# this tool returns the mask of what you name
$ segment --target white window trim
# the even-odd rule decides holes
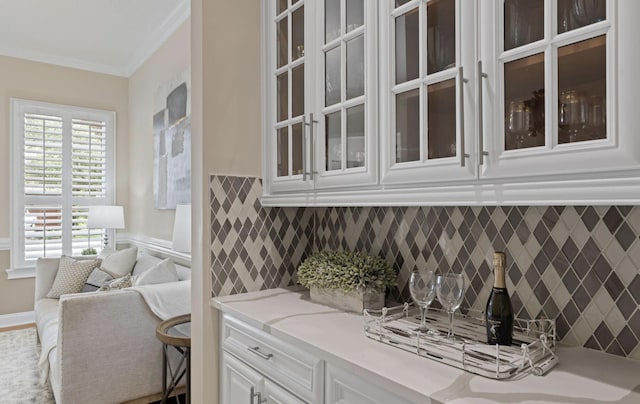
[[[25,197],[24,192],[24,175],[23,153],[24,113],[39,113],[63,116],[65,120],[72,118],[80,118],[105,121],[107,138],[106,142],[107,152],[106,166],[107,174],[107,181],[105,198],[96,203],[102,205],[115,203],[116,175],[115,169],[116,153],[116,121],[115,112],[74,106],[11,98],[11,133],[10,138],[11,164],[10,189],[12,193],[10,200],[11,224],[10,229],[11,251],[11,268],[7,270],[8,278],[13,279],[27,278],[35,276],[35,268],[27,263],[24,258],[24,212]],[[70,197],[62,197],[70,202]]]

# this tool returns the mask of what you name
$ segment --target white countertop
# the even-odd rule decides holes
[[[529,375],[519,380],[499,381],[471,374],[458,369],[369,339],[364,334],[362,316],[341,311],[311,302],[308,293],[295,289],[274,289],[211,299],[212,306],[309,352],[327,361],[352,372],[410,401],[421,403],[429,402],[429,398],[436,402],[449,403],[598,403],[596,402],[640,404],[640,362],[582,348],[557,347],[556,353],[561,362],[545,376]]]

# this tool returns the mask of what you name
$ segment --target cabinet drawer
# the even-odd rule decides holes
[[[222,315],[221,337],[223,349],[242,359],[251,366],[260,371],[268,377],[302,398],[312,402],[321,402],[323,391],[323,361],[316,357],[274,337],[267,333],[246,324],[228,315]]]

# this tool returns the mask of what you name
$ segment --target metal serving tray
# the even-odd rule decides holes
[[[517,379],[530,374],[543,375],[558,363],[558,359],[554,352],[556,331],[555,320],[544,319],[528,320],[514,319],[513,346],[490,345],[486,344],[486,330],[482,313],[472,312],[456,315],[454,322],[455,340],[447,339],[448,316],[443,310],[430,308],[427,315],[427,325],[437,332],[433,335],[418,331],[419,319],[416,309],[406,302],[403,306],[364,311],[364,331],[367,336],[375,340],[424,357],[456,367],[475,374],[494,379]]]

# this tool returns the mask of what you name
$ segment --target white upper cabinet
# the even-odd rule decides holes
[[[640,204],[640,112],[640,55],[636,49],[640,34],[640,1],[632,0],[271,0],[265,3],[265,118],[264,141],[265,205],[307,205],[630,204]]]
[[[504,180],[555,179],[590,179],[597,175],[615,178],[635,172],[640,168],[640,137],[622,120],[617,107],[622,103],[634,102],[639,92],[637,73],[625,75],[622,63],[630,51],[617,39],[629,35],[623,30],[632,28],[618,23],[623,13],[639,16],[637,1],[577,0],[505,0],[483,3],[480,10],[481,32],[479,67],[484,75],[479,86],[480,123],[479,144],[485,155],[481,158],[480,178]],[[634,63],[637,67],[638,53],[634,51]]]
[[[378,181],[377,152],[378,141],[377,70],[377,3],[363,0],[270,0],[265,3],[265,24],[266,28],[264,64],[266,89],[265,100],[265,192],[272,193],[344,187],[375,185]]]
[[[463,4],[462,0],[414,1],[389,0],[381,2],[381,106],[381,181],[383,185],[417,183],[447,183],[458,180],[471,180],[476,178],[476,165],[474,124],[475,110],[475,32],[476,22],[473,3]]]

